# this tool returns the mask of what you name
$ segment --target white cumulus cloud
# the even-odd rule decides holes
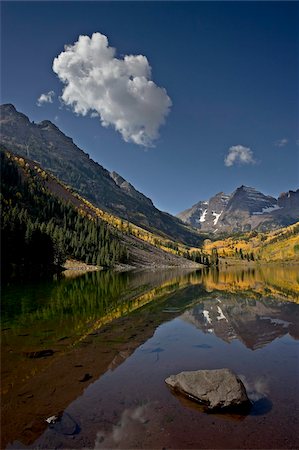
[[[275,146],[279,147],[283,147],[287,145],[288,141],[288,139],[287,138],[283,138],[283,139],[278,140],[275,142]]]
[[[253,156],[253,153],[251,149],[247,147],[245,147],[241,145],[237,145],[229,148],[228,152],[224,160],[225,166],[229,167],[235,164],[253,164],[256,162]]]
[[[106,36],[98,32],[93,33],[91,37],[83,35],[79,36],[78,41],[71,45],[65,46],[64,51],[55,58],[53,64],[53,70],[65,85],[61,98],[66,105],[71,106],[75,113],[83,115],[92,114],[93,118],[98,113],[102,125],[106,127],[112,125],[122,136],[125,141],[145,146],[152,146],[154,140],[158,138],[160,126],[164,123],[172,103],[165,89],[157,86],[151,79],[151,68],[146,57],[142,55],[127,55],[122,58],[117,58],[115,49],[110,47]]]
[[[47,93],[42,93],[38,99],[37,100],[37,105],[40,106],[41,106],[46,103],[53,103],[53,99],[55,95],[55,93],[54,91],[50,91]]]

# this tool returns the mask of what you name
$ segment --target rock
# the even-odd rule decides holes
[[[229,369],[218,369],[216,370],[203,370],[186,372],[182,372],[176,375],[172,375],[165,380],[166,384],[174,390],[180,392],[191,399],[200,403],[210,410],[229,409],[249,406],[250,402],[243,384],[241,380]]]
[[[55,352],[51,349],[47,349],[45,350],[36,351],[30,352],[26,352],[25,354],[28,358],[32,359],[36,359],[46,357],[52,356],[54,353]]]
[[[65,412],[58,418],[60,419],[54,422],[53,423],[52,427],[57,433],[65,435],[70,436],[77,434],[80,432],[80,427],[76,421],[71,417],[71,415],[66,412]]]
[[[93,376],[88,373],[86,373],[83,378],[78,381],[80,382],[84,382],[89,381],[92,377]]]
[[[50,428],[55,430],[58,433],[65,435],[69,435],[69,436],[77,434],[80,432],[80,428],[78,424],[67,412],[60,412],[56,415],[51,416],[45,420],[49,425]]]
[[[56,423],[59,419],[59,417],[54,415],[53,416],[49,416],[51,417],[45,419],[47,423],[52,424]]]

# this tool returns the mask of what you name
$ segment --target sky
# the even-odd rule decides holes
[[[65,2],[5,2],[1,1],[1,103],[13,103],[17,109],[36,122],[47,119],[52,121],[81,148],[108,170],[117,172],[150,198],[159,209],[175,214],[222,191],[230,193],[243,184],[277,197],[281,192],[298,188],[299,174],[299,94],[298,90],[299,70],[299,4],[295,2],[138,2],[69,1]]]

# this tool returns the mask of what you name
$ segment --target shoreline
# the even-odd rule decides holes
[[[180,269],[185,269],[194,270],[206,267],[201,264],[192,262],[187,260],[186,264],[178,265],[160,264],[154,263],[146,265],[136,265],[116,263],[113,267],[105,268],[101,266],[87,264],[76,260],[68,259],[63,266],[62,274],[67,277],[75,275],[83,274],[88,272],[92,272],[106,270],[111,270],[117,272],[125,272],[139,270],[157,270]]]
[[[111,270],[117,272],[124,272],[145,270],[154,271],[159,270],[182,269],[196,270],[197,269],[213,269],[224,270],[232,268],[244,269],[249,268],[280,266],[299,266],[299,261],[243,261],[226,259],[228,260],[220,260],[218,267],[214,266],[208,267],[198,263],[182,265],[178,266],[158,264],[141,265],[121,264],[117,264],[110,268],[105,268],[101,266],[92,265],[74,260],[67,260],[63,267],[61,274],[67,277],[75,276],[89,272],[92,272],[106,270]]]

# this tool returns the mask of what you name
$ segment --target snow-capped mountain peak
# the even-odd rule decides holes
[[[177,215],[183,221],[191,225],[204,231],[221,232],[248,231],[255,229],[263,230],[276,228],[292,224],[299,220],[299,190],[281,194],[278,199],[260,192],[254,188],[242,185],[229,195],[221,192],[212,197],[208,200],[199,202],[189,209]]]

